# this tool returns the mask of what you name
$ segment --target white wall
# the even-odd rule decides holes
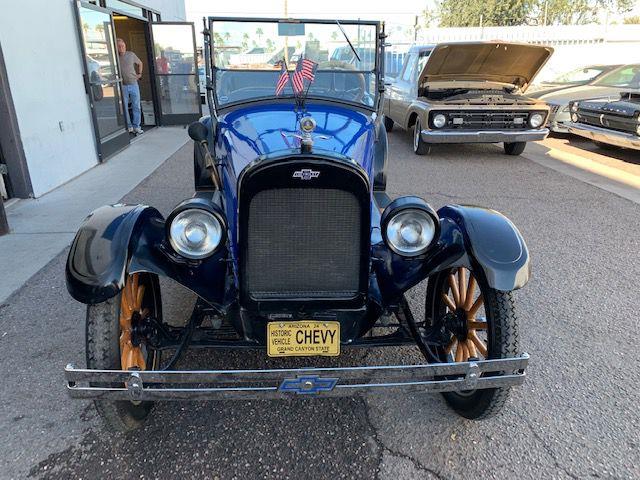
[[[0,18],[0,41],[2,45],[12,95],[23,145],[35,196],[39,196],[78,175],[97,163],[97,157],[89,107],[82,80],[82,67],[72,2],[64,0],[22,0],[18,2],[3,2]]]
[[[20,132],[35,196],[38,197],[77,176],[97,164],[98,160],[90,110],[82,79],[83,71],[74,9],[76,4],[70,0],[0,0],[0,42],[2,46]],[[137,2],[159,11],[163,21],[184,21],[186,17],[184,0],[146,0]]]

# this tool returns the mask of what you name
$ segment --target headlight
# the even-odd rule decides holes
[[[576,113],[572,113],[571,115],[571,119],[573,122],[577,122],[578,120],[578,115]]]
[[[384,211],[381,220],[381,225],[383,232],[383,237],[389,248],[399,255],[411,257],[424,254],[439,237],[439,220],[435,211],[423,200],[417,197],[400,197],[391,203]]]
[[[529,123],[532,128],[539,128],[544,122],[544,115],[540,113],[534,113],[530,116],[529,121]]]
[[[436,114],[433,118],[433,123],[434,127],[439,128],[441,128],[445,126],[447,120],[445,115],[441,114]]]
[[[570,106],[570,110],[573,112],[577,112],[579,106],[579,102],[573,102]]]
[[[195,208],[180,211],[172,220],[169,229],[169,241],[174,250],[179,254],[187,258],[194,259],[202,259],[212,254],[221,243],[223,236],[223,227],[221,221],[213,214],[208,211]]]

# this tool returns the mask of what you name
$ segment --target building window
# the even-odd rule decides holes
[[[143,8],[128,4],[123,1],[119,0],[106,0],[106,6],[113,9],[117,10],[122,13],[135,16],[144,18]]]

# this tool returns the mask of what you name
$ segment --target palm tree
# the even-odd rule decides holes
[[[262,29],[263,28],[258,27],[256,30],[256,35],[258,36],[258,40],[261,41],[261,38],[264,33]]]

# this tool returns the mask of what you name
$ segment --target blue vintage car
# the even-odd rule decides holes
[[[209,17],[204,32],[210,114],[188,128],[194,143],[195,194],[178,205],[166,219],[152,206],[119,204],[102,207],[89,215],[74,238],[65,273],[70,294],[86,306],[86,369],[68,365],[65,372],[69,394],[75,398],[91,398],[110,429],[134,429],[149,415],[154,400],[307,397],[402,392],[441,392],[454,410],[467,418],[485,418],[502,408],[511,386],[523,383],[528,356],[518,350],[518,329],[512,291],[526,285],[530,275],[529,251],[516,227],[497,211],[474,206],[448,205],[437,211],[416,195],[390,199],[386,191],[387,135],[380,115],[384,90],[384,25],[373,21],[246,19]],[[279,358],[320,356],[337,357],[350,347],[393,347],[415,344],[424,356],[424,364],[253,370],[176,371],[172,368],[187,348],[256,348],[279,363]],[[189,322],[178,328],[162,317],[159,277],[168,277],[198,295]],[[425,315],[414,316],[404,293],[426,280]],[[267,52],[282,52],[284,58],[274,62],[271,55],[231,54],[250,39]],[[347,48],[354,54],[337,58]]]

